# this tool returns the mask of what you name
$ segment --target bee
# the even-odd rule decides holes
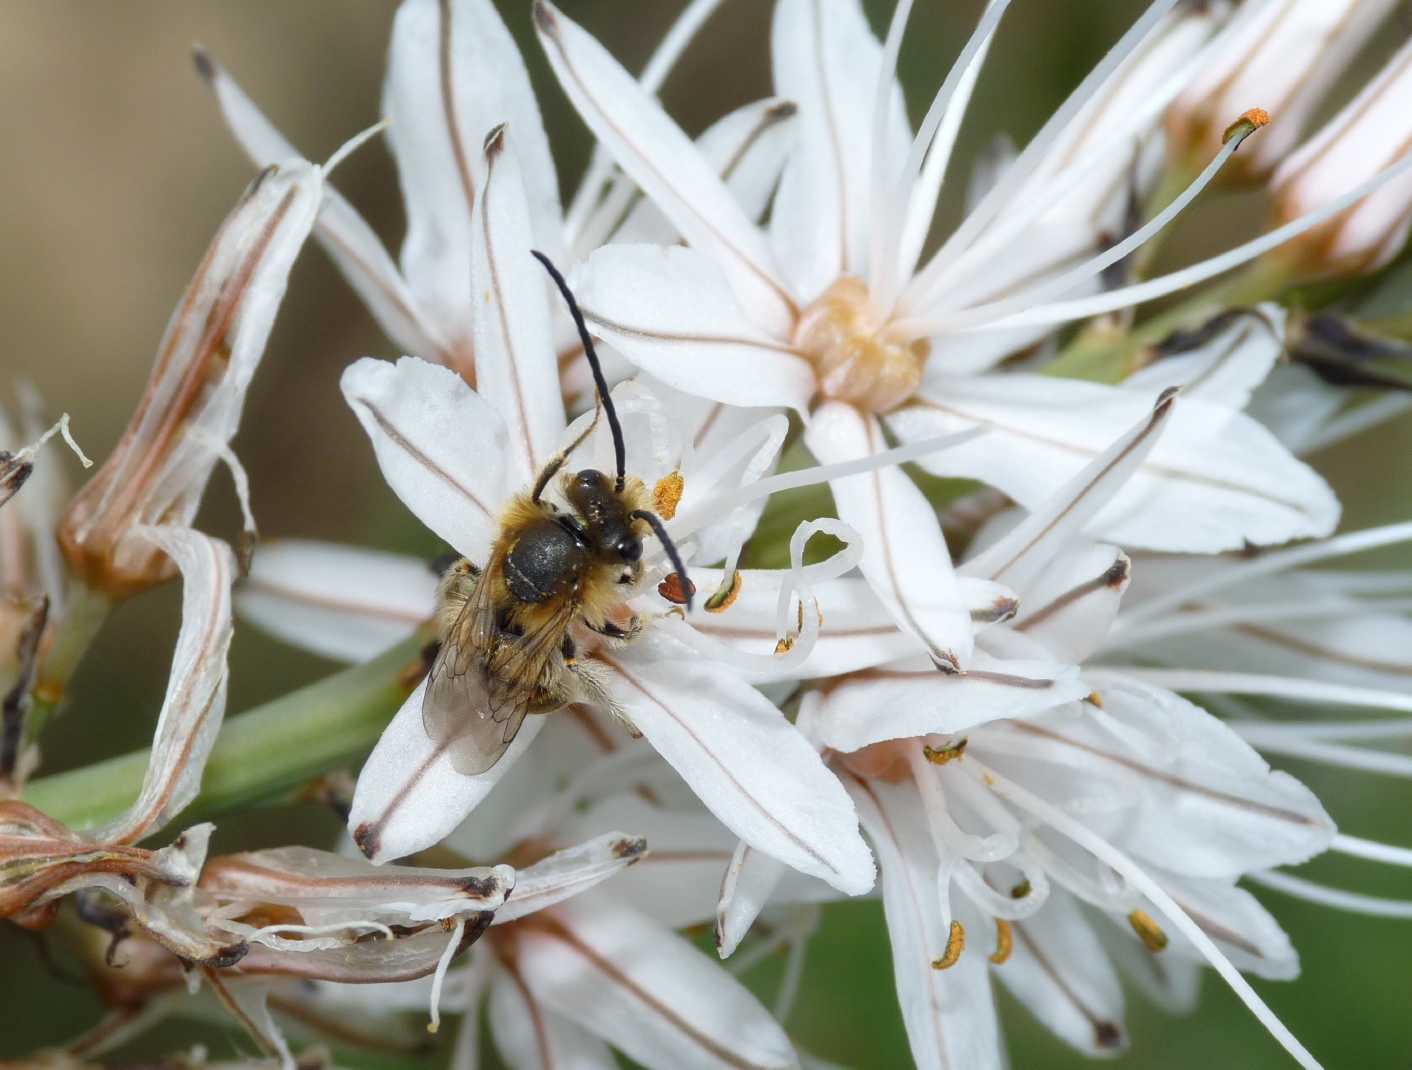
[[[454,769],[467,776],[483,773],[500,761],[528,715],[552,713],[583,697],[612,708],[590,664],[578,656],[582,642],[629,641],[641,627],[635,616],[622,620],[623,593],[641,580],[643,539],[654,535],[664,547],[684,592],[692,590],[682,562],[659,517],[649,509],[650,495],[640,478],[626,476],[624,436],[586,323],[563,276],[543,254],[534,251],[568,305],[593,375],[597,396],[594,420],[575,441],[545,463],[529,492],[515,495],[502,514],[499,529],[483,567],[462,558],[444,572],[438,591],[439,649],[430,668],[422,705],[423,726],[430,739],[445,750]],[[570,511],[561,510],[542,496],[575,449],[592,434],[602,416],[612,433],[616,463],[615,478],[591,468],[563,474],[561,489]]]

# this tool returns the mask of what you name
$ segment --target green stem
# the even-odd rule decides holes
[[[31,692],[31,704],[25,724],[25,744],[37,740],[49,718],[61,709],[69,685],[82,659],[101,628],[114,604],[109,597],[80,583],[72,586],[71,600],[56,627],[53,639]]]
[[[200,794],[183,816],[184,821],[205,818],[289,789],[317,775],[361,757],[372,746],[409,692],[406,672],[427,637],[419,635],[405,640],[367,664],[349,668],[225,721],[205,768]],[[117,816],[137,798],[149,758],[146,749],[31,782],[24,791],[24,800],[56,820],[77,829],[93,827]]]
[[[1195,327],[1226,308],[1252,304],[1278,296],[1288,282],[1288,275],[1274,262],[1261,261],[1228,280],[1202,291],[1190,298],[1146,320],[1131,330],[1117,335],[1109,329],[1083,330],[1059,356],[1044,368],[1045,374],[1113,383],[1120,381],[1143,365],[1142,351],[1160,342],[1174,331]]]

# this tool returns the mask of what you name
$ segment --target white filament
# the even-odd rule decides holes
[[[949,318],[944,317],[931,321],[948,331],[958,330],[1029,308],[1041,301],[1069,292],[1084,282],[1098,275],[1143,245],[1163,229],[1195,199],[1214,178],[1249,133],[1253,132],[1253,128],[1240,136],[1232,137],[1216,154],[1199,175],[1158,214],[1127,237],[1096,256],[1011,297],[975,306]]]
[[[904,303],[922,307],[937,278],[950,262],[999,214],[1011,203],[1014,193],[1040,166],[1048,149],[1066,130],[1071,120],[1103,88],[1107,79],[1127,57],[1139,47],[1156,24],[1175,4],[1178,0],[1156,0],[1093,69],[1028,144],[1003,177],[968,216],[908,287],[904,295]]]
[[[34,442],[16,451],[15,456],[18,460],[27,461],[32,459],[40,448],[57,434],[61,436],[69,448],[80,460],[84,468],[91,468],[94,462],[87,457],[72,435],[70,428],[70,415],[64,412],[58,421],[49,428]]]
[[[709,500],[668,523],[669,530],[674,538],[683,538],[711,522],[724,512],[775,493],[823,483],[909,461],[962,444],[988,431],[988,426],[982,425],[955,434],[922,440],[851,461],[812,467],[772,476]]]
[[[1105,679],[1118,684],[1123,677],[1175,691],[1245,694],[1287,699],[1298,702],[1322,702],[1361,707],[1379,708],[1412,713],[1412,696],[1388,690],[1322,683],[1318,681],[1281,676],[1204,670],[1152,669],[1136,666],[1104,667],[1089,670],[1087,677],[1097,686]]]
[[[391,120],[385,118],[351,138],[336,150],[325,163],[322,168],[322,173],[326,177],[340,164],[370,139],[387,129],[391,124]]]
[[[1269,1008],[1219,948],[1159,884],[1129,857],[1065,812],[991,770],[981,767],[987,785],[999,795],[1031,814],[1091,853],[1123,876],[1141,893],[1186,937],[1217,971],[1256,1018],[1300,1065],[1308,1070],[1321,1070],[1321,1065]]]
[[[1297,898],[1353,913],[1390,918],[1412,919],[1412,901],[1391,900],[1326,887],[1307,880],[1278,872],[1266,871],[1247,874],[1247,879],[1256,884],[1271,888]]]
[[[1412,849],[1383,843],[1345,834],[1336,834],[1330,846],[1331,850],[1352,856],[1387,864],[1405,867],[1412,867]]]
[[[1303,759],[1333,767],[1344,768],[1407,778],[1412,778],[1412,756],[1307,739],[1267,730],[1279,728],[1274,724],[1245,725],[1238,722],[1230,725],[1239,735],[1262,752]]]
[[[440,999],[447,972],[463,938],[466,923],[464,917],[458,917],[450,939],[438,962],[433,978],[430,996],[430,1010],[427,1031],[435,1035],[440,1029]]]
[[[1412,598],[1386,599],[1364,602],[1344,597],[1319,600],[1303,599],[1279,602],[1224,606],[1218,608],[1176,613],[1166,619],[1123,630],[1115,641],[1106,642],[1105,647],[1120,647],[1152,642],[1156,639],[1244,624],[1328,618],[1368,614],[1412,611]]]
[[[1214,592],[1224,592],[1238,583],[1313,563],[1412,540],[1412,522],[1402,522],[1345,534],[1279,551],[1263,554],[1250,560],[1218,569],[1180,589],[1152,598],[1120,616],[1113,626],[1115,632],[1132,626],[1136,621],[1145,620],[1177,608],[1199,596]]]
[[[1262,236],[1194,265],[1145,282],[1108,291],[1092,297],[1032,307],[1013,314],[970,325],[965,331],[992,331],[1056,325],[1135,306],[1187,288],[1240,266],[1322,224],[1412,168],[1412,153],[1408,153],[1370,179],[1320,208],[1307,213]],[[894,328],[899,336],[921,337],[934,334],[947,325],[924,317],[899,321]]]

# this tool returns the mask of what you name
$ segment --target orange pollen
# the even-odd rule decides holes
[[[926,340],[902,341],[889,337],[887,325],[872,304],[865,282],[856,277],[841,277],[801,313],[793,342],[814,364],[821,395],[876,412],[890,411],[911,396],[919,386],[930,346]]]

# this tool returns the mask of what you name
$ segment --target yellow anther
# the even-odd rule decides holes
[[[1009,958],[1013,951],[1013,932],[1011,924],[1007,921],[1002,919],[996,919],[997,939],[996,951],[989,956],[989,961],[996,965],[1003,965]]]
[[[1010,893],[1011,899],[1023,899],[1031,895],[1032,887],[1030,883],[1027,879],[1021,881],[1012,887]]]
[[[684,479],[680,471],[675,470],[656,482],[653,492],[654,509],[658,516],[665,521],[674,517],[684,490]]]
[[[711,612],[722,612],[729,608],[735,601],[740,591],[742,583],[742,576],[739,570],[732,572],[727,582],[706,600],[705,609]]]
[[[940,766],[961,758],[964,754],[968,741],[965,737],[958,741],[937,749],[925,744],[923,748],[924,757],[930,762]]]
[[[1085,701],[1101,710],[1104,709],[1104,704],[1099,693],[1095,691],[1086,696]]]
[[[778,640],[773,654],[780,655],[784,654],[792,649],[795,643],[795,636],[786,636]]]
[[[965,948],[965,930],[960,922],[953,920],[950,926],[949,936],[946,947],[941,958],[932,961],[931,965],[933,969],[942,970],[948,969],[958,961]]]
[[[1227,127],[1222,136],[1222,145],[1226,144],[1234,138],[1243,139],[1270,122],[1270,116],[1264,109],[1252,108],[1243,113],[1237,120]]]
[[[1135,932],[1149,951],[1153,953],[1159,953],[1168,946],[1169,939],[1165,933],[1145,911],[1139,909],[1131,912],[1128,916],[1128,921]]]

